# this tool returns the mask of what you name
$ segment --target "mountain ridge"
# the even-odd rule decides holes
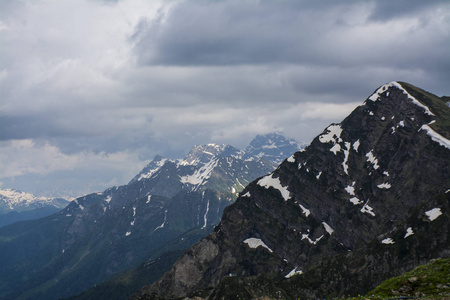
[[[59,198],[38,197],[30,193],[28,193],[14,189],[0,189],[0,227],[8,225],[16,222],[37,219],[55,213],[69,204],[69,201]]]
[[[239,191],[251,180],[273,170],[275,166],[272,162],[258,157],[244,161],[242,151],[228,145],[210,145],[196,146],[183,160],[170,160],[158,156],[151,162],[126,185],[107,189],[102,192],[86,195],[73,200],[66,208],[55,214],[33,222],[28,222],[15,226],[11,225],[0,229],[0,251],[5,254],[0,257],[0,274],[4,279],[0,286],[0,297],[18,298],[53,299],[74,295],[120,272],[136,266],[144,261],[155,260],[171,251],[179,251],[188,247],[210,232],[219,221],[224,208],[235,200]]]
[[[434,201],[432,196],[444,193],[450,187],[449,152],[450,147],[447,139],[432,128],[434,124],[446,124],[439,116],[449,114],[450,109],[443,101],[433,105],[424,105],[408,92],[412,88],[398,82],[392,82],[380,87],[340,123],[330,125],[303,150],[286,159],[274,172],[250,183],[241,193],[236,202],[225,209],[222,219],[214,232],[189,249],[159,281],[143,290],[139,299],[158,299],[197,296],[220,299],[225,291],[219,287],[229,281],[230,274],[244,284],[261,275],[271,282],[286,280],[294,274],[299,274],[319,265],[330,257],[337,258],[348,253],[366,253],[359,256],[361,263],[370,257],[370,252],[364,252],[368,245],[377,241],[375,256],[391,245],[397,243],[388,232],[410,219],[412,213],[420,207],[422,211],[418,215],[435,214],[439,216],[429,222],[443,222],[440,227],[448,231],[448,207],[441,201],[438,207],[425,207]],[[322,289],[323,282],[314,282],[318,292],[310,292],[311,297],[342,296],[356,285],[344,280],[346,287],[339,286],[340,281],[335,278],[329,289]],[[414,262],[421,254],[414,251],[421,243],[403,251],[409,255],[398,257],[392,255],[392,260],[400,269]],[[429,241],[448,248],[449,241],[441,237],[435,227],[429,233]],[[373,264],[368,264],[378,280],[384,279],[396,270],[383,270]],[[297,297],[303,291],[290,286],[290,297]],[[444,251],[434,251],[426,259],[449,254]],[[375,282],[368,280],[358,290],[370,289]],[[265,286],[252,282],[254,291]],[[429,103],[436,100],[422,93]],[[345,269],[345,264],[335,264]],[[438,112],[435,107],[444,110]]]

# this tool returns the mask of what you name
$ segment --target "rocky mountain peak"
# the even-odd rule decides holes
[[[130,182],[131,183],[152,177],[152,176],[169,160],[159,155],[156,155],[153,160],[138,173]]]
[[[249,157],[253,156],[267,159],[273,161],[277,164],[280,164],[287,157],[307,146],[299,143],[293,139],[289,139],[285,137],[279,132],[274,132],[263,135],[257,135],[250,143],[245,150],[247,156]]]
[[[191,165],[204,164],[210,161],[212,157],[214,157],[221,153],[228,146],[224,144],[219,145],[210,143],[212,144],[198,145],[194,146],[190,152],[187,155],[184,160],[187,164]]]
[[[268,295],[257,294],[275,283],[290,291],[289,297],[327,297],[367,292],[382,280],[395,275],[418,262],[446,255],[449,243],[449,221],[448,200],[450,184],[450,145],[447,138],[450,110],[444,100],[406,83],[392,82],[381,87],[339,124],[331,124],[303,150],[297,152],[286,160],[273,172],[252,182],[240,193],[240,197],[225,210],[221,222],[213,233],[194,246],[154,285],[144,290],[141,299],[170,298],[205,295],[211,299],[221,299],[232,282],[254,298]],[[433,249],[424,250],[421,241],[434,244]],[[353,282],[347,273],[358,274],[358,280]],[[307,281],[312,279],[316,280],[308,286]],[[332,266],[336,273],[328,273]],[[297,276],[304,276],[296,282]]]

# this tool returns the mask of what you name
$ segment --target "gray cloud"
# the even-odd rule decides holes
[[[195,144],[212,142],[227,143],[243,148],[256,134],[279,130],[301,141],[309,141],[331,122],[338,122],[380,85],[393,80],[407,81],[439,95],[447,93],[450,80],[450,59],[447,52],[450,47],[450,4],[446,1],[233,1],[150,1],[144,0],[98,1],[89,0],[45,1],[38,0],[22,1],[2,0],[0,15],[0,131],[0,168],[14,175],[0,179],[4,184],[37,187],[39,182],[51,183],[60,171],[60,186],[68,186],[71,173],[74,187],[86,186],[87,174],[96,174],[98,183],[92,190],[113,182],[121,184],[156,154],[172,157],[181,157]],[[26,167],[34,160],[43,161],[32,168]]]
[[[429,1],[413,0],[406,0],[394,1],[384,0],[374,1],[374,7],[370,15],[370,19],[382,22],[388,20],[401,17],[405,17],[413,15],[420,15],[423,11],[439,8],[443,5],[449,5],[448,0],[433,0]]]
[[[435,68],[444,60],[448,61],[444,50],[448,49],[448,40],[442,41],[442,37],[448,37],[448,3],[436,3],[427,6],[418,1],[399,1],[394,4],[390,1],[364,1],[332,2],[300,1],[283,3],[246,1],[229,1],[211,2],[198,1],[194,2],[180,2],[169,11],[150,21],[142,20],[133,36],[137,56],[142,63],[153,65],[177,65],[188,66],[211,65],[268,64],[294,64],[328,66],[355,66],[394,65],[401,68],[409,68],[420,60],[421,67],[426,68],[431,65]],[[385,16],[385,23],[373,19],[378,15]],[[431,49],[427,46],[431,44],[439,47]],[[431,52],[429,56],[424,56],[423,52]],[[401,5],[407,9],[400,10]]]

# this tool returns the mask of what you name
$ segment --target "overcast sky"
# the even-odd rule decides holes
[[[172,158],[183,157],[194,144],[225,143],[243,149],[256,134],[278,131],[299,141],[308,142],[332,122],[339,122],[382,84],[395,80],[406,81],[441,96],[450,93],[450,1],[397,0],[365,1],[245,1],[169,1],[127,0],[109,1],[77,0],[0,0],[0,182],[2,188],[16,188],[42,195],[79,195],[126,183],[157,154]]]

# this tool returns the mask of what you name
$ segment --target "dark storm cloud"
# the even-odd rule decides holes
[[[138,55],[142,62],[152,64],[185,65],[223,65],[246,64],[262,64],[274,62],[289,62],[303,55],[307,54],[310,42],[301,42],[305,37],[304,28],[308,25],[306,20],[299,19],[299,12],[285,6],[261,5],[255,2],[244,1],[240,2],[202,2],[196,1],[179,3],[166,15],[162,14],[158,19],[150,21],[143,20],[137,27],[134,36]]]
[[[429,49],[426,45],[438,42],[432,35],[422,35],[423,30],[429,33],[434,11],[443,6],[447,11],[447,19],[442,22],[448,26],[448,3],[421,1],[340,1],[336,2],[324,1],[285,1],[281,2],[229,1],[210,2],[204,1],[186,1],[175,5],[167,14],[162,13],[158,19],[150,21],[142,20],[133,35],[137,55],[142,63],[153,65],[180,65],[184,66],[205,65],[278,64],[296,64],[330,66],[367,66],[390,64],[404,69],[419,64],[424,68],[448,67],[440,63],[447,57],[445,52],[449,45],[448,40],[439,43],[435,49]],[[393,21],[397,17],[412,17],[403,26],[411,27],[399,32],[396,22],[380,24],[380,20]],[[390,35],[410,34],[390,40]],[[424,51],[430,51],[430,55],[424,56]]]

